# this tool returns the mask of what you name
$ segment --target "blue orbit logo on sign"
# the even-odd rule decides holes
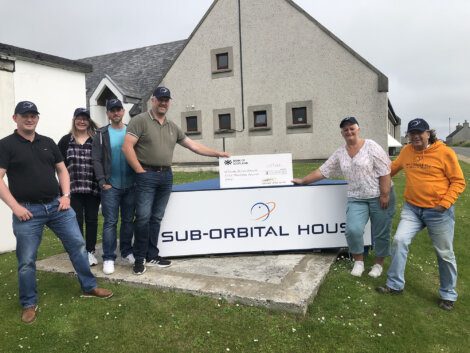
[[[250,212],[252,217],[254,217],[253,220],[258,221],[266,221],[269,217],[276,207],[276,203],[274,202],[256,202],[251,208]]]

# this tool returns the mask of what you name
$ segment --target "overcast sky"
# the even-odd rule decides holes
[[[470,118],[470,0],[296,0],[296,3],[382,72],[389,78],[389,97],[397,114],[402,118],[402,132],[406,127],[407,122],[416,117],[423,117],[436,129],[441,139],[449,134],[449,118],[451,118],[451,132],[457,123]],[[211,4],[213,0],[118,0],[110,1],[88,0],[0,0],[0,42],[72,59],[80,58],[173,41],[187,38]]]

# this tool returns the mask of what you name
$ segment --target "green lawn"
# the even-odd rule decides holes
[[[111,288],[116,294],[110,300],[81,299],[78,282],[71,276],[38,272],[38,284],[40,299],[39,319],[31,326],[21,324],[17,292],[16,258],[14,253],[0,255],[0,352],[214,352],[295,352],[470,352],[470,261],[467,254],[470,247],[470,197],[468,188],[458,201],[456,208],[456,222],[455,247],[459,268],[458,290],[460,297],[453,312],[445,312],[437,307],[438,276],[435,255],[425,231],[419,234],[412,245],[406,273],[407,285],[404,294],[399,296],[380,296],[373,288],[384,283],[385,277],[373,279],[366,275],[358,279],[348,275],[352,264],[346,260],[338,261],[332,268],[305,317],[234,304],[219,300],[100,281],[100,285]],[[61,243],[47,231],[39,252],[40,259],[63,251]],[[216,177],[216,173],[176,173],[175,182],[184,182]],[[394,179],[398,198],[398,209],[401,210],[404,179],[400,176]],[[300,177],[313,168],[313,164],[295,164],[294,174]],[[469,182],[470,165],[463,163],[464,172]],[[399,219],[397,211],[394,227]],[[366,262],[371,265],[370,256]]]

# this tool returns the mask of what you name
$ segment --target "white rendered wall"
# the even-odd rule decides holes
[[[61,137],[69,132],[71,128],[73,113],[76,108],[86,106],[86,97],[85,74],[42,65],[23,61],[17,61],[14,75],[15,85],[15,103],[24,100],[30,100],[36,104],[40,113],[40,117],[38,125],[37,132],[52,138],[57,142]]]
[[[0,90],[1,94],[0,101],[0,139],[10,134],[13,129],[14,129],[15,125],[12,119],[15,104],[14,91],[14,84],[13,73],[4,71],[0,71]],[[12,231],[12,214],[10,209],[0,200],[0,253],[14,250],[16,245],[16,241]],[[5,175],[4,180],[7,184],[7,178]]]
[[[326,158],[338,147],[344,143],[339,130],[339,122],[343,117],[352,115],[358,117],[363,137],[374,139],[386,149],[387,143],[387,93],[378,92],[378,75],[285,0],[241,0],[242,14],[243,70],[245,105],[245,131],[236,133],[236,138],[226,138],[226,150],[232,154],[277,153],[291,152],[294,159],[317,159]],[[165,77],[162,83],[171,89],[173,98],[169,115],[179,126],[181,122],[180,114],[190,106],[202,111],[202,143],[221,149],[222,139],[214,138],[213,109],[235,108],[236,128],[241,130],[240,68],[239,64],[238,13],[237,0],[219,0]],[[313,101],[313,132],[288,134],[286,127],[286,102]],[[271,104],[273,114],[272,135],[256,136],[248,132],[250,116],[246,113],[249,106]],[[210,63],[210,49],[233,47],[234,76],[212,79]],[[181,148],[176,148],[174,162],[209,161]]]
[[[15,73],[0,72],[0,139],[12,133],[16,126],[12,119],[16,103],[23,100],[29,100],[37,104],[40,116],[37,132],[52,138],[57,141],[70,130],[73,113],[76,107],[84,107],[86,102],[85,74],[18,60],[15,63]],[[0,201],[0,218],[1,230],[0,243],[0,252],[11,251],[15,249],[16,243],[11,227],[12,219],[12,212],[4,203]]]

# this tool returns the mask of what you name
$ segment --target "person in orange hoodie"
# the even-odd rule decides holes
[[[392,259],[385,286],[376,288],[378,292],[384,294],[398,294],[403,291],[405,284],[404,275],[409,245],[417,233],[426,227],[437,255],[440,279],[439,295],[440,295],[439,307],[445,310],[452,310],[457,299],[457,293],[455,289],[457,280],[457,266],[453,248],[454,226],[454,205],[459,195],[465,188],[465,180],[455,152],[437,138],[434,130],[430,130],[428,123],[422,119],[414,119],[409,122],[407,132],[410,142],[401,151],[397,159],[392,163],[391,172],[392,177],[404,168],[406,176],[406,183],[404,196],[405,201],[401,214],[401,218],[395,234],[392,246]]]

